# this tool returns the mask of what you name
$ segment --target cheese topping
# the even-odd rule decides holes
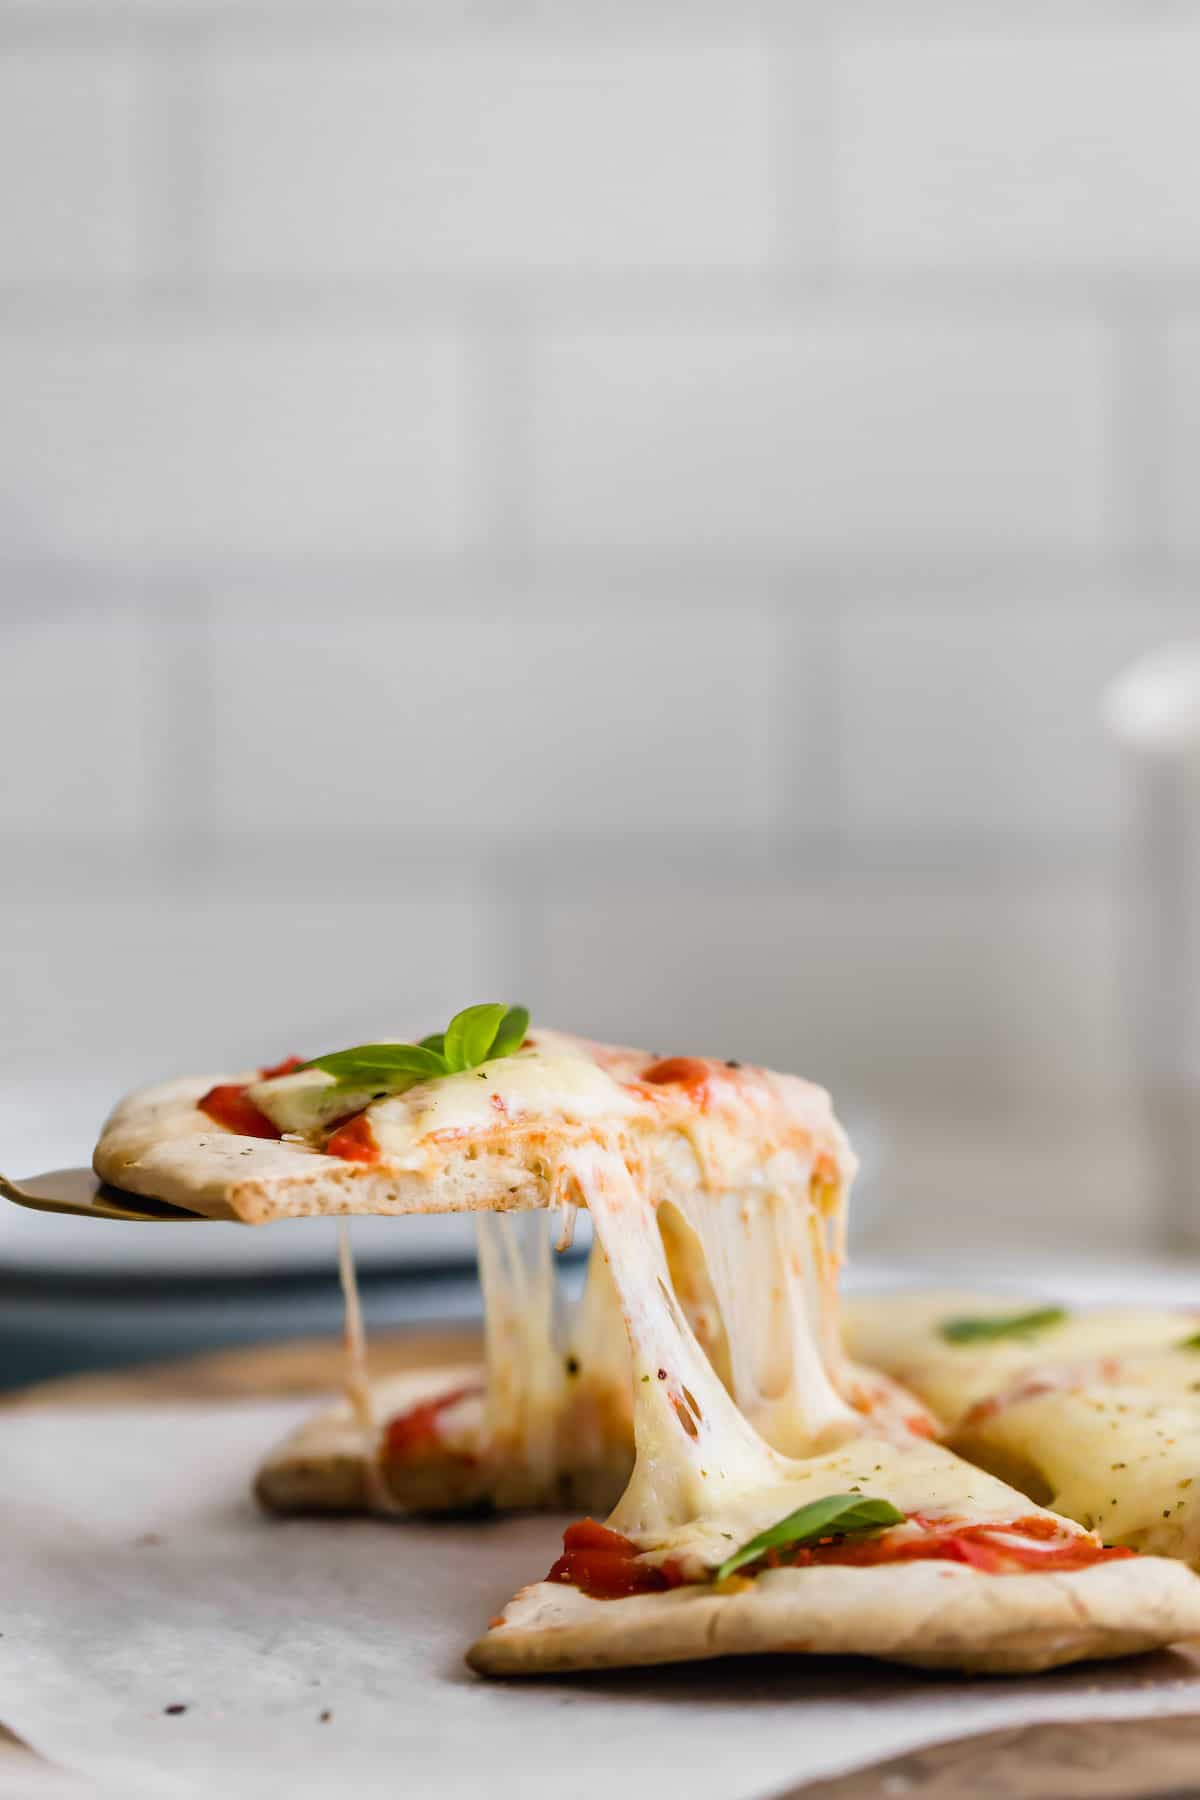
[[[1195,1326],[1194,1316],[1165,1309],[1102,1308],[1074,1313],[1048,1331],[967,1344],[946,1342],[939,1325],[947,1317],[1012,1312],[1014,1303],[990,1297],[928,1294],[856,1302],[848,1311],[853,1348],[904,1380],[941,1415],[951,1447],[1113,1542],[1200,1562],[1200,1489],[1194,1474],[1200,1454],[1200,1415],[1193,1399],[1200,1379],[1200,1352],[1179,1347]]]
[[[839,1392],[829,1371],[837,1364],[837,1257],[828,1239],[829,1224],[807,1186],[800,1193],[697,1194],[681,1208],[701,1247],[728,1343],[730,1389],[741,1412],[774,1447],[790,1455],[807,1455],[813,1447],[843,1437],[858,1424],[854,1411]]]
[[[620,1298],[632,1350],[636,1459],[632,1479],[607,1524],[657,1561],[670,1559],[697,1577],[722,1561],[729,1551],[798,1506],[832,1491],[859,1491],[890,1500],[903,1512],[986,1524],[1038,1513],[1020,1495],[934,1445],[915,1438],[903,1445],[864,1435],[864,1422],[839,1395],[821,1355],[827,1332],[820,1255],[805,1259],[797,1246],[813,1243],[809,1197],[698,1196],[687,1209],[708,1245],[727,1334],[734,1393],[728,1391],[690,1326],[674,1289],[654,1206],[620,1156],[611,1150],[580,1148],[569,1153],[565,1163],[586,1203]],[[765,1427],[787,1438],[787,1456],[754,1428],[745,1408],[756,1409]],[[782,1343],[772,1342],[772,1326],[782,1328]],[[779,1270],[781,1241],[787,1270]]]
[[[401,1093],[382,1097],[372,1090],[342,1087],[322,1069],[309,1069],[251,1085],[247,1096],[280,1130],[302,1134],[318,1133],[336,1121],[365,1108],[383,1159],[399,1167],[423,1167],[444,1139],[533,1123],[578,1124],[652,1114],[652,1102],[615,1079],[579,1041],[557,1032],[539,1031],[531,1047],[463,1072],[421,1082]]]
[[[553,1492],[557,1468],[558,1422],[563,1411],[565,1376],[555,1315],[556,1293],[548,1212],[540,1211],[514,1215],[481,1214],[477,1221],[478,1265],[484,1305],[486,1378],[483,1438],[496,1467],[495,1502],[504,1508],[535,1504]]]
[[[247,1098],[270,1122],[327,1154],[344,1140],[347,1116],[358,1115],[376,1169],[414,1172],[434,1182],[449,1158],[511,1158],[511,1205],[542,1199],[540,1211],[480,1211],[477,1245],[485,1308],[486,1381],[480,1452],[491,1468],[490,1493],[499,1506],[545,1504],[580,1470],[624,1467],[632,1424],[633,1471],[611,1525],[648,1554],[711,1567],[739,1542],[823,1491],[868,1491],[911,1513],[1002,1522],[1030,1509],[1010,1489],[914,1436],[868,1437],[863,1394],[841,1351],[837,1296],[847,1190],[855,1163],[823,1091],[793,1077],[697,1058],[656,1059],[540,1030],[512,1055],[382,1096],[341,1087],[323,1070],[302,1070],[253,1084]],[[552,1246],[569,1241],[572,1209],[581,1202],[590,1211],[596,1239],[582,1306],[568,1320],[556,1295]]]
[[[746,1490],[777,1482],[785,1465],[737,1409],[689,1327],[673,1289],[654,1209],[618,1154],[598,1149],[580,1149],[569,1154],[567,1165],[589,1209],[622,1306],[631,1346],[636,1462],[632,1479],[610,1522],[614,1529],[636,1540],[658,1541],[670,1530]]]

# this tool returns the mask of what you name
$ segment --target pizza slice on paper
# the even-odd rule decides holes
[[[484,1377],[449,1380],[437,1393],[399,1396],[382,1455],[368,1387],[352,1391],[350,1421],[368,1448],[364,1480],[394,1463],[380,1505],[416,1503],[415,1472],[443,1497],[456,1467],[461,1502],[536,1506],[627,1481],[607,1522],[579,1521],[546,1579],[523,1591],[469,1653],[474,1667],[490,1674],[634,1664],[748,1651],[856,1652],[941,1668],[1026,1669],[1147,1648],[1200,1632],[1200,1581],[1181,1565],[1116,1549],[929,1441],[926,1415],[858,1375],[842,1349],[837,1292],[852,1155],[823,1091],[797,1078],[707,1058],[655,1056],[530,1029],[520,1009],[475,1007],[420,1044],[378,1043],[243,1078],[180,1082],[132,1096],[112,1116],[97,1151],[96,1168],[111,1183],[251,1224],[308,1214],[471,1210],[483,1216],[483,1284],[488,1307]],[[579,1312],[564,1331],[556,1316],[550,1252],[586,1206],[597,1244]]]

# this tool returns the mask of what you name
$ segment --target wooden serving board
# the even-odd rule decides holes
[[[107,1406],[206,1400],[298,1397],[327,1394],[340,1380],[342,1345],[336,1338],[313,1338],[218,1351],[180,1360],[56,1379],[0,1396],[0,1406],[19,1409],[88,1405]],[[370,1333],[369,1359],[372,1376],[458,1363],[482,1354],[482,1338],[477,1330],[446,1328]]]
[[[1040,1725],[997,1731],[930,1746],[841,1777],[799,1785],[772,1800],[960,1800],[1142,1800],[1181,1800],[1200,1793],[1200,1716],[1161,1719]],[[59,1379],[0,1397],[7,1409],[151,1404],[327,1394],[339,1381],[341,1345],[336,1339],[309,1339],[226,1351],[148,1367]],[[373,1374],[382,1374],[466,1360],[482,1351],[478,1332],[445,1328],[371,1334],[370,1357]],[[9,1795],[50,1800],[64,1793],[63,1778],[0,1726],[0,1800]]]
[[[1200,1794],[1200,1716],[1037,1725],[1000,1730],[930,1746],[838,1778],[804,1784],[774,1798],[778,1800],[947,1800],[1089,1800],[1186,1800]]]

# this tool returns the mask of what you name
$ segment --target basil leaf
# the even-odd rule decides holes
[[[488,1054],[490,1059],[507,1056],[520,1049],[528,1029],[530,1018],[528,1008],[515,1006],[507,1009],[501,1021]]]
[[[1172,1347],[1177,1350],[1200,1350],[1200,1331],[1181,1340]]]
[[[507,1010],[503,1005],[490,1003],[471,1006],[455,1015],[446,1030],[443,1055],[451,1071],[463,1071],[477,1066],[487,1060],[501,1023]]]
[[[425,1046],[408,1044],[374,1044],[359,1046],[313,1059],[306,1067],[317,1067],[332,1075],[343,1085],[371,1086],[381,1083],[390,1087],[398,1078],[405,1085],[447,1074],[447,1064],[443,1056]]]
[[[769,1550],[798,1545],[829,1536],[865,1532],[904,1522],[906,1516],[888,1501],[855,1494],[834,1494],[806,1504],[748,1541],[717,1567],[712,1579],[718,1583],[745,1564],[755,1561]]]
[[[943,1321],[939,1327],[940,1334],[945,1341],[954,1344],[981,1342],[1010,1337],[1022,1337],[1062,1323],[1067,1319],[1068,1313],[1063,1307],[1047,1306],[1017,1314],[953,1318]]]
[[[377,1089],[382,1093],[398,1093],[420,1082],[471,1069],[484,1061],[512,1054],[523,1042],[529,1023],[528,1009],[489,1003],[470,1007],[457,1014],[444,1033],[431,1033],[416,1044],[400,1043],[366,1044],[314,1058],[302,1067],[321,1069],[334,1077],[339,1086]]]

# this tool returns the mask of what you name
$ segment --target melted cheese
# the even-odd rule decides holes
[[[721,1380],[690,1327],[673,1287],[654,1206],[617,1153],[587,1147],[570,1152],[566,1163],[590,1211],[622,1305],[632,1353],[636,1460],[632,1478],[608,1523],[654,1556],[680,1558],[689,1569],[709,1568],[737,1545],[809,1499],[834,1491],[860,1491],[891,1500],[904,1512],[1001,1523],[1039,1510],[1012,1489],[934,1445],[914,1439],[903,1446],[864,1435],[863,1421],[841,1399],[822,1364],[821,1282],[799,1250],[805,1241],[807,1195],[785,1228],[786,1196],[769,1203],[696,1196],[697,1231],[726,1262],[714,1277],[721,1296],[735,1382],[777,1432],[785,1432],[796,1454],[784,1455],[760,1434]],[[779,1273],[780,1241],[798,1260]],[[815,1454],[821,1443],[840,1436],[842,1447]],[[772,1322],[783,1328],[783,1345],[771,1344]],[[760,1292],[775,1267],[777,1291]]]
[[[1053,1507],[1112,1542],[1200,1562],[1200,1487],[1195,1474],[1200,1458],[1200,1353],[1177,1347],[1196,1321],[1167,1309],[1104,1308],[1084,1311],[1026,1337],[956,1345],[943,1339],[938,1326],[948,1317],[1020,1312],[1022,1304],[989,1296],[938,1294],[859,1302],[849,1309],[852,1345],[912,1386],[941,1416],[954,1450],[1044,1496]]]
[[[664,1249],[652,1204],[617,1153],[585,1147],[570,1153],[566,1163],[589,1209],[621,1303],[631,1347],[636,1462],[633,1477],[612,1518],[613,1527],[636,1541],[657,1541],[672,1528],[687,1523],[725,1497],[778,1480],[783,1462],[742,1417],[692,1332],[672,1288]]]
[[[365,1326],[354,1264],[349,1220],[338,1221],[338,1251],[339,1277],[344,1303],[344,1353],[342,1389],[357,1438],[363,1465],[367,1500],[371,1511],[390,1515],[398,1510],[383,1478],[379,1462],[380,1431],[369,1372]]]
[[[366,1109],[382,1157],[399,1168],[423,1168],[441,1140],[524,1124],[578,1124],[651,1115],[651,1104],[608,1072],[579,1040],[543,1029],[531,1047],[464,1072],[419,1083],[401,1093],[378,1098],[375,1090],[339,1087],[325,1071],[309,1069],[251,1085],[248,1098],[281,1130],[303,1134],[318,1132],[346,1114]]]
[[[344,1305],[344,1389],[352,1414],[358,1425],[364,1445],[373,1445],[376,1437],[376,1424],[373,1412],[366,1347],[366,1336],[353,1258],[349,1220],[338,1220],[338,1253],[339,1275]]]
[[[496,1467],[495,1503],[504,1507],[537,1504],[553,1493],[557,1471],[558,1421],[562,1411],[566,1378],[556,1325],[550,1214],[539,1211],[512,1215],[481,1214],[477,1221],[477,1244],[485,1323],[485,1379],[484,1444]]]
[[[855,1302],[846,1309],[847,1335],[853,1354],[910,1387],[952,1429],[969,1409],[1033,1371],[1082,1363],[1089,1358],[1124,1357],[1136,1352],[1165,1351],[1191,1330],[1187,1315],[1143,1308],[1101,1308],[1073,1313],[1057,1324],[1024,1335],[952,1344],[941,1335],[940,1325],[952,1318],[1019,1314],[1040,1302],[968,1293],[937,1292],[883,1297]],[[1195,1365],[1200,1379],[1200,1355]]]
[[[772,1446],[790,1455],[802,1455],[857,1428],[859,1420],[833,1382],[830,1349],[836,1337],[836,1265],[827,1236],[827,1221],[819,1213],[809,1184],[798,1193],[697,1194],[681,1209],[702,1248],[728,1344],[729,1384],[738,1408]]]
[[[1200,1413],[1190,1398],[1120,1381],[1115,1384],[1059,1387],[1004,1406],[971,1436],[968,1446],[991,1461],[1027,1462],[1045,1479],[1054,1508],[1100,1532],[1105,1540],[1195,1560],[1200,1556],[1200,1489],[1196,1486],[1200,1457]]]
[[[576,1471],[620,1468],[635,1444],[633,1474],[611,1522],[624,1534],[656,1550],[708,1534],[717,1548],[726,1527],[757,1529],[788,1508],[788,1495],[844,1469],[818,1460],[868,1429],[851,1400],[857,1384],[841,1353],[836,1290],[852,1156],[823,1091],[792,1077],[708,1062],[664,1067],[642,1057],[539,1031],[535,1045],[509,1058],[373,1102],[366,1110],[385,1164],[433,1169],[447,1141],[544,1130],[550,1211],[480,1216],[478,1245],[485,1306],[486,1388],[480,1452],[493,1466],[493,1496],[501,1506],[546,1503]],[[582,1304],[571,1321],[559,1316],[551,1243],[569,1241],[571,1212],[581,1201],[590,1210],[597,1240]],[[676,1188],[664,1231],[643,1170],[642,1129],[686,1139],[691,1182]],[[277,1120],[326,1104],[326,1086],[307,1073],[258,1084],[251,1097]],[[1012,1515],[1006,1489],[995,1516]],[[925,1465],[945,1454],[923,1446]],[[921,1486],[915,1463],[904,1477]]]

